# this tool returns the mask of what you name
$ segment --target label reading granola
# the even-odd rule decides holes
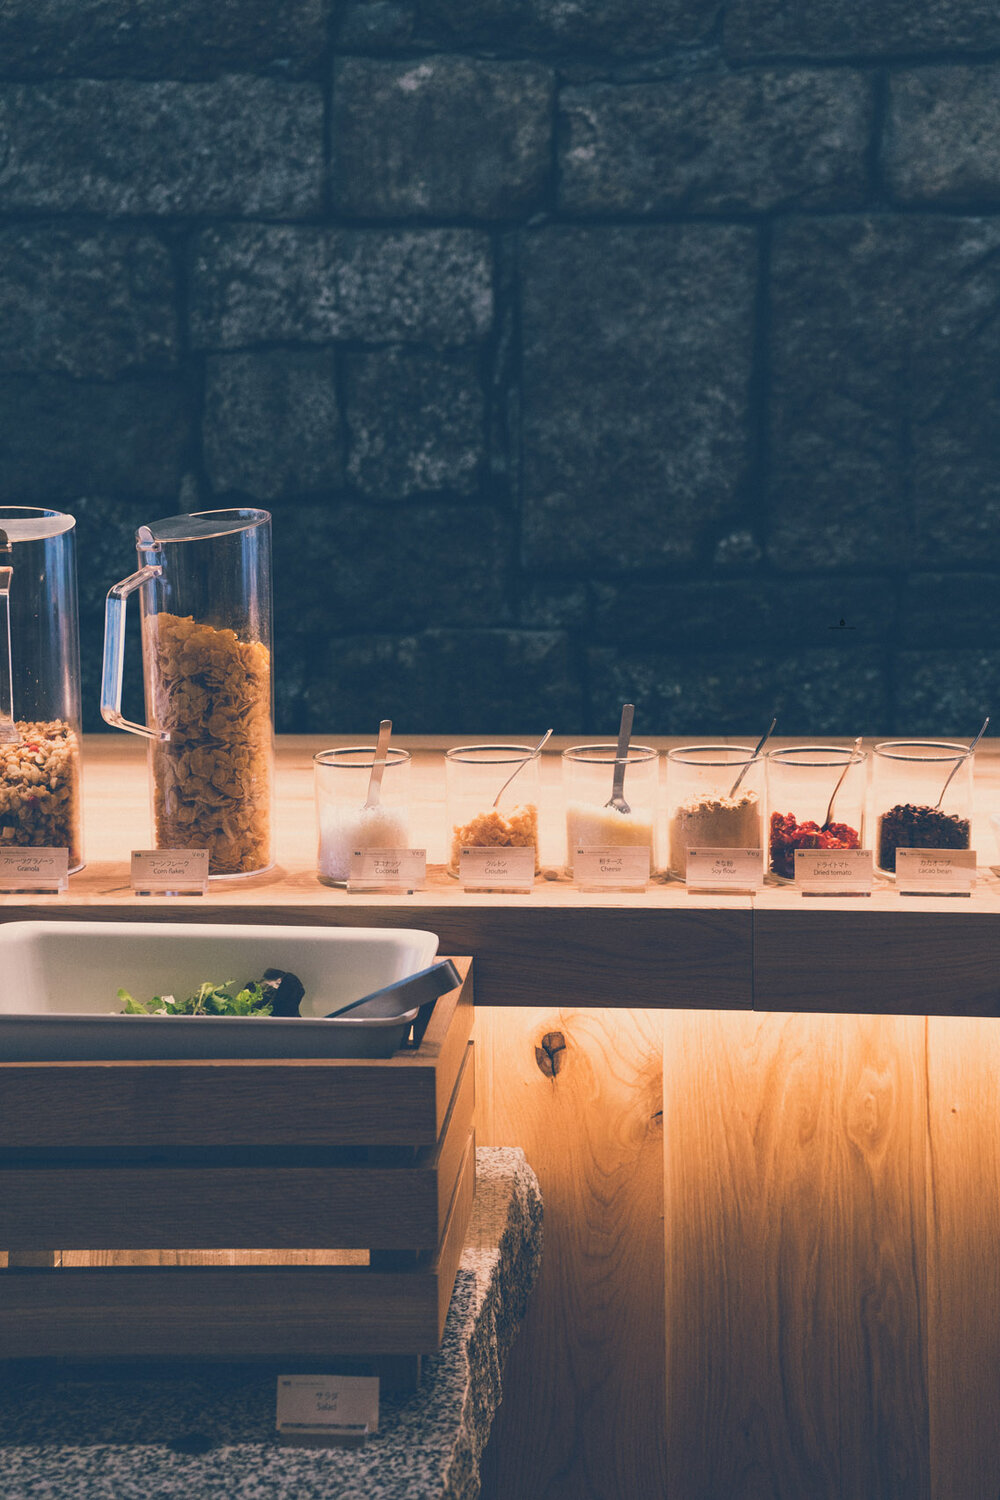
[[[11,893],[25,892],[61,894],[68,890],[69,851],[65,848],[0,848],[0,892]]]

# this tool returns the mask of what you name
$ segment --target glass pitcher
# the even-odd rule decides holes
[[[208,848],[210,877],[240,877],[258,873],[272,866],[273,716],[271,561],[270,514],[263,510],[234,509],[173,516],[139,528],[136,538],[139,570],[109,590],[106,612],[101,712],[108,723],[148,738],[154,841],[157,848]],[[147,725],[131,723],[121,714],[126,602],[134,591],[139,591]]]
[[[0,511],[0,846],[68,848],[70,872],[83,867],[80,783],[80,676],[74,517],[56,511],[30,507],[1,506]]]

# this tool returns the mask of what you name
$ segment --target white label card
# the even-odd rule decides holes
[[[426,849],[385,848],[352,850],[347,887],[349,891],[367,891],[408,892],[424,889],[426,884]]]
[[[178,850],[133,850],[131,857],[131,882],[133,894],[137,896],[159,894],[206,895],[209,870],[209,849],[182,849]]]
[[[651,852],[648,845],[608,845],[604,846],[577,846],[574,851],[574,881],[581,890],[590,891],[605,889],[645,889],[650,877]]]
[[[334,1441],[338,1438],[362,1438],[378,1431],[379,1409],[379,1379],[375,1377],[312,1374],[308,1375],[279,1375],[277,1381],[276,1427],[279,1433],[288,1436],[328,1436]]]
[[[871,895],[873,876],[873,859],[871,850],[852,849],[842,850],[795,849],[795,884],[803,896]]]
[[[474,846],[460,848],[459,877],[464,890],[485,890],[530,891],[534,885],[535,871],[535,846]]]
[[[704,849],[687,848],[686,883],[689,891],[755,891],[761,888],[764,872],[762,849],[730,849],[726,848]]]
[[[941,850],[896,848],[896,867],[897,887],[901,894],[970,895],[975,882],[977,857],[975,850]]]
[[[65,848],[16,848],[0,847],[0,892],[66,893],[68,887],[68,865],[69,851]]]

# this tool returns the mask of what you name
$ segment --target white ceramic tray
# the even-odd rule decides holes
[[[387,1017],[366,1015],[321,1020],[330,1010],[431,965],[437,952],[438,936],[420,930],[301,927],[151,922],[17,921],[0,924],[0,1061],[72,1061],[130,1059],[389,1057],[402,1043],[417,1011]],[[306,987],[300,1018],[122,1016],[117,995],[119,986],[144,1002],[156,994],[186,995],[208,979],[218,983],[260,978],[268,967],[292,971]]]

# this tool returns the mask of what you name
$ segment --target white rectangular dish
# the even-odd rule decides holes
[[[437,935],[413,929],[373,929],[150,922],[18,921],[0,924],[0,1061],[71,1061],[137,1059],[388,1057],[400,1046],[417,1011],[388,1017],[357,1014],[324,1020],[328,1011],[431,965],[438,949]],[[296,973],[305,988],[300,1017],[124,1016],[116,992],[121,987],[144,1003],[157,994],[187,995],[208,979],[218,983],[259,979],[268,967]]]

